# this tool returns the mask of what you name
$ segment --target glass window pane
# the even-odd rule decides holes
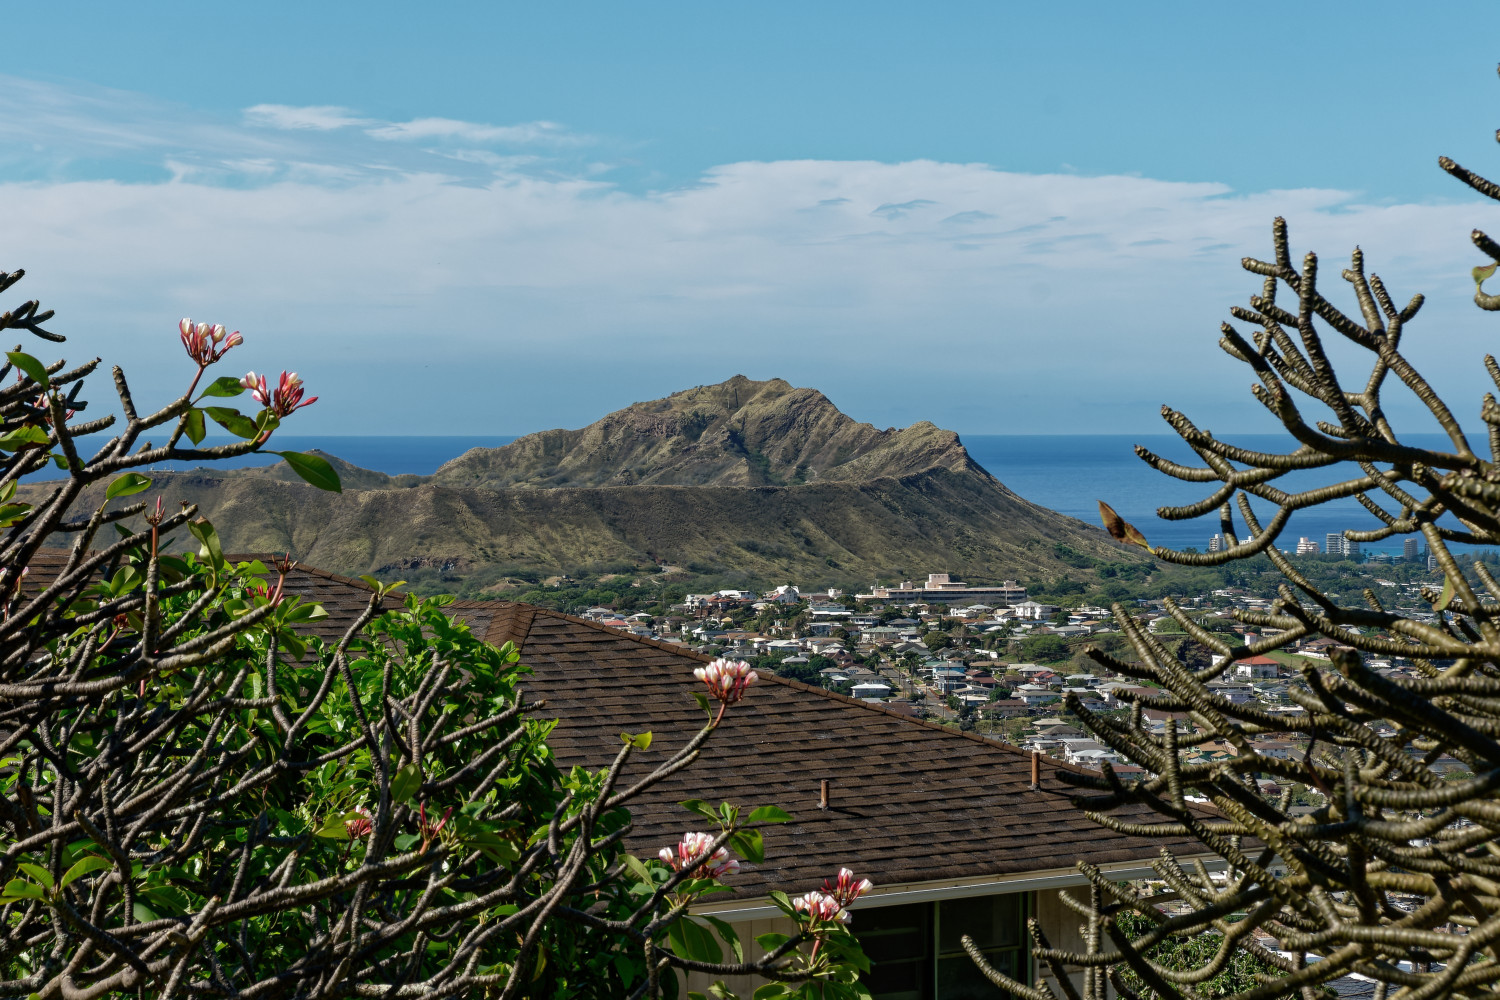
[[[959,956],[940,958],[937,963],[937,997],[941,1000],[1005,1000],[1012,995],[996,986],[983,976],[966,953]],[[1019,973],[1020,952],[1013,950],[986,954],[986,959],[997,970],[1024,982],[1024,978]]]
[[[871,971],[862,978],[875,1000],[931,1000],[933,979],[930,949],[932,904],[915,904],[853,911],[850,925],[871,963]]]
[[[923,958],[928,952],[930,904],[915,904],[904,906],[852,910],[850,927],[870,958],[901,959]]]
[[[1014,893],[1005,895],[977,897],[945,901],[939,904],[939,955],[962,954],[961,936],[968,934],[981,949],[1000,947],[1016,947],[1022,943],[1022,923],[1025,893]]]

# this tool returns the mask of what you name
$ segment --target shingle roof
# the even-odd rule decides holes
[[[647,857],[703,823],[677,804],[690,797],[745,806],[780,805],[795,821],[767,831],[767,864],[744,867],[735,882],[740,897],[762,896],[769,888],[804,889],[846,865],[882,886],[1068,869],[1079,859],[1102,865],[1146,861],[1157,856],[1164,842],[1120,835],[1091,824],[1068,800],[1070,789],[1054,776],[1067,765],[1044,758],[1040,790],[1030,790],[1030,756],[1022,750],[787,679],[769,676],[750,689],[744,701],[732,707],[698,762],[645,793],[632,804],[631,851]],[[625,781],[661,761],[698,731],[705,717],[690,695],[702,687],[691,672],[710,657],[547,609],[509,602],[459,600],[449,610],[491,643],[515,642],[533,673],[526,695],[546,702],[536,714],[560,719],[549,741],[561,765],[604,766],[619,752],[621,732],[655,734],[651,750],[639,754]],[[367,605],[372,591],[363,582],[300,566],[288,576],[287,591],[322,603],[329,615],[315,630],[329,639],[340,635]],[[823,779],[831,780],[831,808],[817,808]]]
[[[743,702],[732,707],[698,763],[643,794],[633,805],[632,851],[649,856],[701,823],[677,804],[684,799],[726,800],[742,806],[779,805],[794,816],[795,822],[767,831],[768,861],[763,867],[746,866],[735,880],[739,892],[754,896],[772,888],[804,888],[846,865],[884,885],[1067,869],[1079,859],[1101,864],[1149,860],[1164,846],[1160,842],[1121,836],[1090,823],[1068,801],[1069,790],[1053,774],[1065,765],[1045,758],[1040,791],[1030,790],[1030,755],[1011,746],[915,719],[872,704],[774,676],[751,688]],[[691,693],[702,688],[691,672],[710,658],[677,646],[636,636],[551,610],[507,602],[455,601],[450,610],[491,643],[515,642],[534,673],[527,693],[546,702],[538,714],[561,720],[549,740],[561,765],[603,766],[620,750],[620,732],[653,732],[654,743],[627,775],[641,773],[687,741],[705,720]],[[364,583],[301,568],[288,579],[288,591],[321,601],[331,615],[323,627],[330,636],[361,611],[370,594]],[[819,811],[820,784],[831,779],[831,809]]]

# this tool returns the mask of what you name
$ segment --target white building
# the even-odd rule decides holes
[[[1001,585],[972,587],[965,583],[954,580],[946,573],[929,574],[925,585],[916,586],[910,581],[905,581],[898,587],[873,586],[870,593],[856,595],[857,601],[886,600],[913,603],[985,603],[993,607],[1013,606],[1026,600],[1026,589],[1013,580],[1006,580]]]

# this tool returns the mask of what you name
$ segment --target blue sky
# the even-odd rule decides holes
[[[171,4],[40,4],[6,12],[10,44],[0,80],[0,267],[28,267],[30,292],[54,307],[77,352],[125,362],[144,392],[171,393],[172,330],[180,314],[225,322],[247,334],[235,365],[299,369],[323,401],[298,417],[303,432],[511,433],[584,423],[615,407],[741,372],[819,387],[850,414],[886,427],[925,418],[965,432],[1154,432],[1160,402],[1182,404],[1215,430],[1261,429],[1240,373],[1214,346],[1219,319],[1254,289],[1236,262],[1267,250],[1270,217],[1287,214],[1298,246],[1338,260],[1357,242],[1400,294],[1429,293],[1424,336],[1440,382],[1475,409],[1493,322],[1467,305],[1470,227],[1500,228],[1494,213],[1434,167],[1439,152],[1499,174],[1500,87],[1491,6],[1364,4],[902,4]]]

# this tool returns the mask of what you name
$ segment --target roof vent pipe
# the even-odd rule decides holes
[[[821,784],[820,800],[818,808],[824,811],[828,810],[830,799],[830,785],[831,783],[829,779],[822,779]]]
[[[1031,754],[1031,790],[1035,791],[1039,789],[1040,783],[1041,769],[1040,765],[1041,757],[1041,752],[1034,750]]]

